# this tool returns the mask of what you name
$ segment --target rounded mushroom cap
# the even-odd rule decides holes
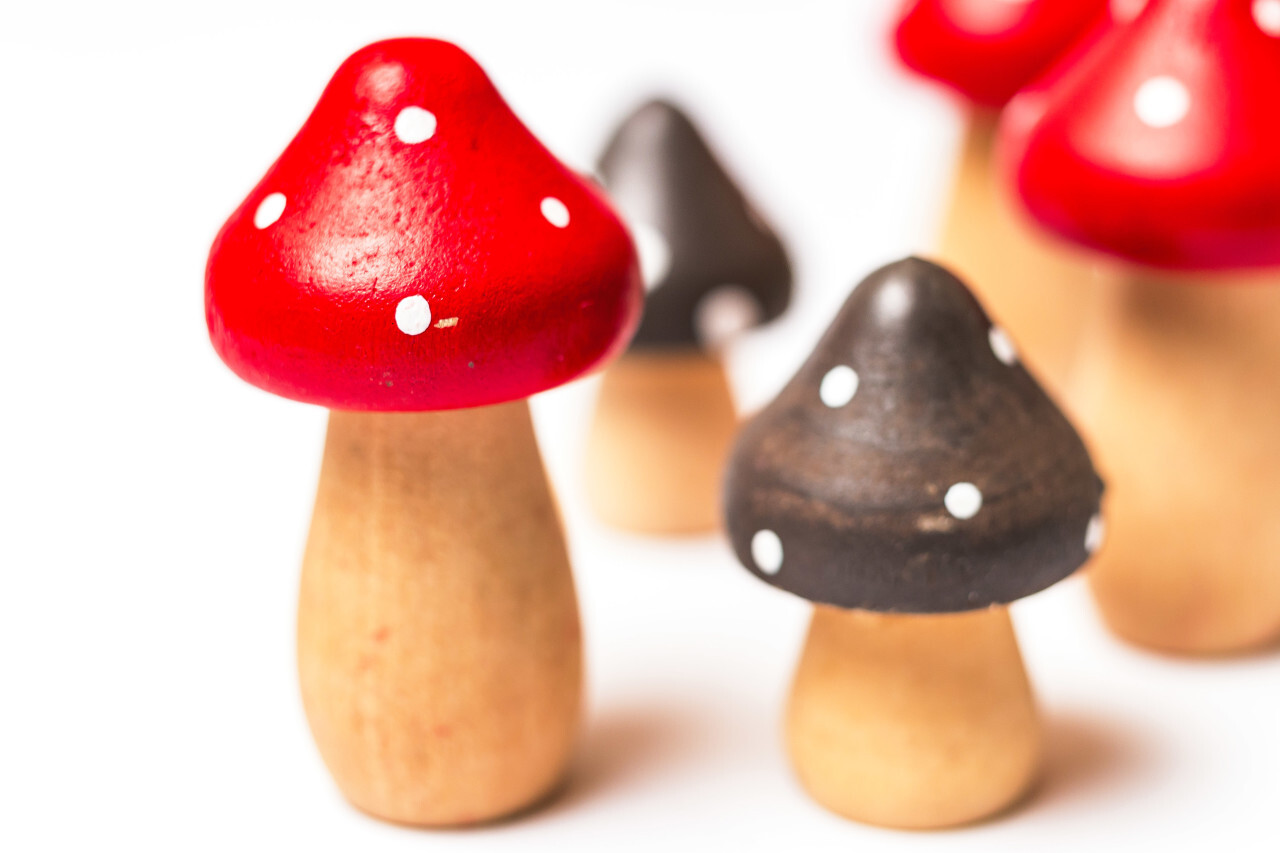
[[[340,66],[305,125],[216,237],[206,271],[206,316],[217,353],[243,379],[282,396],[342,410],[428,410],[470,407],[522,398],[573,379],[602,363],[624,345],[638,318],[643,289],[630,236],[599,190],[557,161],[517,119],[474,60],[449,42],[401,38],[364,47]]]
[[[981,106],[1001,108],[1019,89],[1032,81],[1105,16],[1108,0],[908,0],[894,34],[898,54],[905,65],[918,73],[940,81]]]
[[[810,357],[776,400],[742,430],[732,452],[725,488],[728,533],[740,561],[761,579],[815,602],[876,611],[922,613],[962,611],[1006,603],[1041,590],[1072,573],[1098,544],[1102,484],[1076,431],[1018,361],[1015,348],[956,277],[932,263],[913,258],[887,266],[868,277],[854,291]]]
[[[1280,5],[1246,0],[1151,0],[1133,22],[1113,28],[1066,67],[1055,71],[1051,86],[1021,95],[1009,106],[1000,132],[1001,161],[1025,206],[1042,225],[1063,237],[1141,264],[1174,269],[1224,269],[1280,264],[1280,115],[1274,105],[1280,82]]]
[[[633,227],[649,292],[633,347],[694,346],[712,348],[732,332],[777,318],[790,303],[792,272],[784,246],[730,178],[689,118],[679,109],[666,101],[650,101],[631,114],[614,134],[600,160],[599,171],[608,192]]]

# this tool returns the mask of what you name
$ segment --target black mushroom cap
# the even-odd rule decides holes
[[[742,563],[765,581],[818,603],[883,612],[932,613],[972,610],[1010,602],[1054,585],[1084,563],[1100,542],[1103,531],[1099,508],[1103,485],[1077,432],[1018,360],[1012,345],[956,276],[934,264],[911,257],[878,270],[856,288],[807,361],[777,398],[742,430],[732,452],[725,489],[727,524],[733,547]]]
[[[635,233],[649,289],[643,317],[632,348],[711,346],[700,326],[699,314],[713,309],[715,298],[738,299],[752,317],[749,326],[779,317],[790,301],[792,276],[790,263],[781,241],[756,212],[724,170],[688,117],[676,107],[664,101],[651,101],[632,113],[615,133],[598,163],[601,180]]]

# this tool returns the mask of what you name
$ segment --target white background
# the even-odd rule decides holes
[[[72,849],[187,850],[622,850],[960,850],[1277,849],[1280,832],[1280,659],[1182,663],[1125,649],[1103,634],[1078,579],[1017,605],[1015,614],[1046,719],[1051,754],[1042,786],[1024,807],[980,827],[918,836],[846,824],[810,803],[790,777],[779,745],[779,711],[807,617],[807,605],[749,578],[718,538],[662,543],[610,533],[593,523],[582,501],[579,451],[593,389],[590,381],[542,396],[535,405],[548,464],[562,499],[578,572],[590,662],[589,715],[572,783],[552,805],[519,821],[477,830],[426,833],[381,825],[352,811],[337,794],[312,747],[296,693],[292,634],[297,575],[321,449],[325,412],[268,396],[234,379],[206,344],[201,293],[205,253],[215,230],[289,140],[340,60],[367,41],[395,35],[441,35],[471,50],[534,131],[572,165],[589,166],[611,124],[644,95],[665,91],[688,105],[754,197],[788,238],[798,265],[800,296],[789,318],[741,343],[731,363],[743,406],[763,405],[799,362],[854,282],[876,265],[929,245],[961,117],[941,94],[896,72],[884,48],[890,3],[877,0],[763,2],[551,0],[360,3],[220,0],[216,3],[44,3],[0,10],[0,373],[0,850]]]

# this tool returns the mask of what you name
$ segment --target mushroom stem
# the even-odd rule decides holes
[[[472,824],[510,814],[542,800],[562,778],[577,730],[581,698],[581,640],[574,586],[561,527],[535,441],[527,404],[522,402],[434,413],[331,413],[314,515],[303,567],[298,622],[298,657],[304,707],[322,756],[346,798],[362,810],[391,821],[420,825]]]
[[[879,614],[817,606],[792,689],[787,720],[788,751],[801,781],[817,801],[838,814],[866,823],[908,829],[940,828],[974,822],[1007,808],[1026,791],[1036,775],[1041,755],[1041,728],[1007,608],[999,607],[966,613],[918,615]]]
[[[588,493],[599,516],[608,523],[627,530],[659,534],[699,533],[714,530],[719,523],[721,479],[724,463],[737,426],[736,414],[724,367],[717,357],[692,348],[628,353],[612,365],[603,377],[587,450]]]
[[[938,248],[938,259],[968,281],[988,312],[999,321],[1018,343],[1023,360],[1058,401],[1063,400],[1087,316],[1090,290],[1098,286],[1099,271],[1085,254],[1068,246],[1054,243],[1034,229],[1018,211],[998,175],[993,154],[998,113],[976,109],[968,120]]]
[[[1245,280],[1203,282],[1148,271],[1119,284],[1104,298],[1102,315],[1077,377],[1080,405],[1108,482],[1106,545],[1089,571],[1096,600],[1109,627],[1127,640],[1166,651],[1197,654],[1240,652],[1269,643],[1280,636],[1280,432],[1280,286],[1252,286]]]

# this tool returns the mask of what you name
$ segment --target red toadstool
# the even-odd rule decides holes
[[[1001,135],[1007,169],[1026,208],[1049,230],[1079,244],[1110,253],[1128,263],[1127,273],[1104,297],[1098,331],[1078,376],[1082,413],[1114,486],[1110,499],[1111,537],[1091,576],[1103,616],[1118,633],[1139,643],[1177,652],[1228,652],[1257,646],[1280,636],[1280,526],[1280,459],[1274,450],[1280,419],[1275,389],[1280,377],[1280,289],[1242,271],[1280,265],[1280,120],[1272,105],[1280,80],[1280,4],[1247,0],[1151,0],[1137,18],[1110,33],[1058,75],[1054,85],[1020,99]]]
[[[398,39],[367,46],[342,64],[300,132],[217,235],[206,272],[206,311],[213,346],[236,374],[267,391],[333,409],[303,573],[298,623],[299,665],[304,704],[322,756],[346,796],[364,811],[398,822],[435,825],[482,821],[517,811],[544,797],[562,776],[575,733],[581,699],[581,655],[576,601],[564,540],[535,441],[525,397],[589,373],[623,347],[637,322],[642,289],[635,254],[625,229],[598,190],[557,161],[518,120],[476,63],[452,44],[428,39]]]
[[[1026,226],[1000,189],[993,167],[992,152],[999,112],[1016,92],[1031,83],[1091,32],[1108,23],[1105,0],[909,0],[893,34],[897,51],[905,66],[954,90],[970,106],[964,138],[937,255],[973,283],[986,306],[1001,318],[1020,343],[1026,361],[1055,392],[1064,388],[1085,318],[1085,288],[1096,275],[1078,256],[1053,246]]]

